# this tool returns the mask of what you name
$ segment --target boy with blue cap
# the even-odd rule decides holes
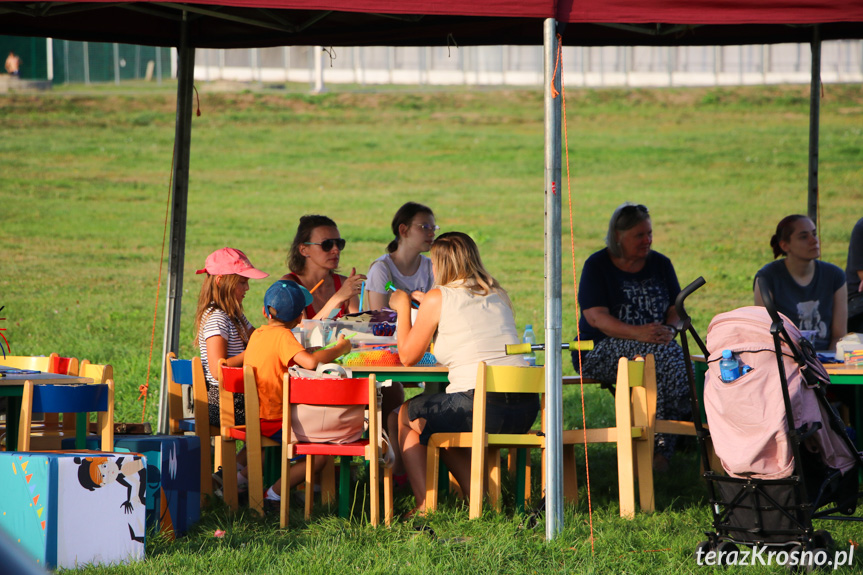
[[[245,350],[244,365],[255,367],[260,408],[261,428],[262,434],[277,441],[281,440],[283,377],[294,364],[307,369],[315,369],[319,363],[328,363],[351,350],[351,344],[342,335],[332,347],[309,352],[298,342],[291,330],[300,323],[304,309],[312,302],[312,296],[306,288],[293,281],[280,280],[269,287],[265,294],[263,312],[268,322],[254,331]],[[300,462],[291,467],[290,487],[304,482],[305,462]],[[280,484],[278,480],[267,492],[266,499],[279,501],[280,497]],[[316,458],[316,471],[323,467],[325,458]]]

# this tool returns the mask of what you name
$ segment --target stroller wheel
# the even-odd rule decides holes
[[[804,554],[805,549],[803,545],[797,544],[792,547],[789,552],[789,559],[786,565],[787,570],[791,573],[795,574],[814,573],[817,568],[815,564],[813,554],[809,553]],[[792,557],[797,557],[796,561],[791,560]]]
[[[818,530],[814,532],[812,539],[812,544],[814,548],[820,548],[828,551],[834,548],[835,543],[830,533],[825,530]]]
[[[694,556],[696,560],[699,564],[705,560],[705,556],[711,551],[713,547],[710,541],[705,540],[698,543],[695,551]]]
[[[720,543],[717,547],[718,564],[724,567],[731,565],[736,564],[739,556],[739,553],[737,545],[729,541],[725,541]]]

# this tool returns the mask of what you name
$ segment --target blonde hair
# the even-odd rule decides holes
[[[437,237],[432,244],[430,255],[434,268],[435,284],[444,286],[461,281],[465,287],[475,294],[487,295],[492,292],[505,293],[497,281],[484,267],[476,243],[466,234],[459,232],[447,232]]]
[[[244,314],[242,303],[235,298],[234,293],[237,286],[244,278],[236,274],[220,275],[213,275],[207,274],[201,289],[197,306],[194,325],[194,345],[198,347],[198,338],[201,326],[205,317],[214,309],[220,309],[228,315],[244,343],[248,343],[249,336],[245,323],[242,319]]]

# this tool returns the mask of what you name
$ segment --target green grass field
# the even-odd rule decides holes
[[[400,204],[410,199],[431,205],[443,230],[467,231],[478,241],[487,267],[511,293],[519,329],[531,322],[541,339],[543,323],[543,112],[541,91],[339,91],[317,96],[278,90],[218,92],[199,85],[201,115],[193,121],[188,227],[183,293],[181,357],[192,355],[192,318],[201,280],[194,273],[211,251],[227,245],[244,249],[256,266],[279,278],[284,272],[286,251],[300,215],[320,212],[335,219],[349,244],[342,257],[343,271],[364,270],[385,248],[391,216]],[[114,365],[117,387],[117,420],[156,422],[165,287],[157,294],[172,161],[175,96],[169,87],[136,87],[134,91],[0,96],[0,262],[1,325],[15,355],[56,353]],[[755,87],[735,89],[585,90],[566,93],[574,254],[570,254],[569,195],[564,167],[563,206],[564,338],[575,336],[574,278],[586,256],[600,248],[613,207],[626,200],[647,204],[652,213],[655,249],[672,258],[682,285],[702,275],[709,283],[686,304],[702,336],[712,315],[750,303],[753,273],[771,258],[768,240],[780,217],[807,210],[808,87]],[[249,573],[363,571],[387,573],[482,572],[688,573],[698,570],[690,554],[710,523],[694,454],[684,452],[657,481],[658,513],[629,522],[618,519],[614,450],[596,446],[589,451],[595,547],[591,550],[584,464],[579,466],[582,503],[568,511],[563,536],[546,544],[543,526],[525,530],[512,512],[469,523],[466,511],[452,499],[429,521],[439,537],[416,534],[411,523],[373,531],[357,520],[346,524],[323,509],[309,526],[294,518],[290,532],[278,532],[272,521],[230,515],[217,506],[189,536],[172,543],[151,536],[146,563],[120,568],[83,570],[94,573]],[[844,267],[850,229],[863,212],[863,91],[859,85],[827,85],[822,106],[820,168],[822,259]],[[587,424],[600,427],[612,417],[611,395],[594,389],[586,395]],[[259,305],[268,282],[253,280],[245,311],[255,325],[261,325]],[[577,390],[566,390],[565,423],[580,426],[581,412]],[[859,539],[860,530],[837,526],[836,540]],[[728,570],[741,573],[782,572],[776,566]],[[146,408],[137,400],[139,385],[150,383]],[[412,506],[404,493],[396,501],[402,513]],[[149,372],[154,311],[158,317]],[[217,527],[229,531],[223,540],[211,536]]]

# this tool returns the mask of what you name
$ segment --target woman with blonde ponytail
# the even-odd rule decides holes
[[[467,432],[471,430],[473,398],[479,361],[491,365],[527,365],[522,356],[508,356],[505,352],[506,345],[519,343],[512,305],[505,291],[484,267],[476,244],[468,235],[458,232],[441,234],[433,243],[430,254],[434,270],[435,287],[425,294],[418,311],[415,323],[411,323],[411,296],[405,291],[393,292],[389,304],[397,313],[397,342],[400,359],[406,366],[414,365],[421,359],[434,338],[436,360],[449,368],[447,393],[419,395],[403,405],[398,411],[398,435],[402,458],[417,504],[416,513],[425,512],[426,445],[431,434],[442,432]],[[533,424],[540,407],[537,394],[507,394],[489,393],[486,431],[490,433],[525,433]],[[443,460],[469,498],[470,454],[461,449],[442,450]]]

